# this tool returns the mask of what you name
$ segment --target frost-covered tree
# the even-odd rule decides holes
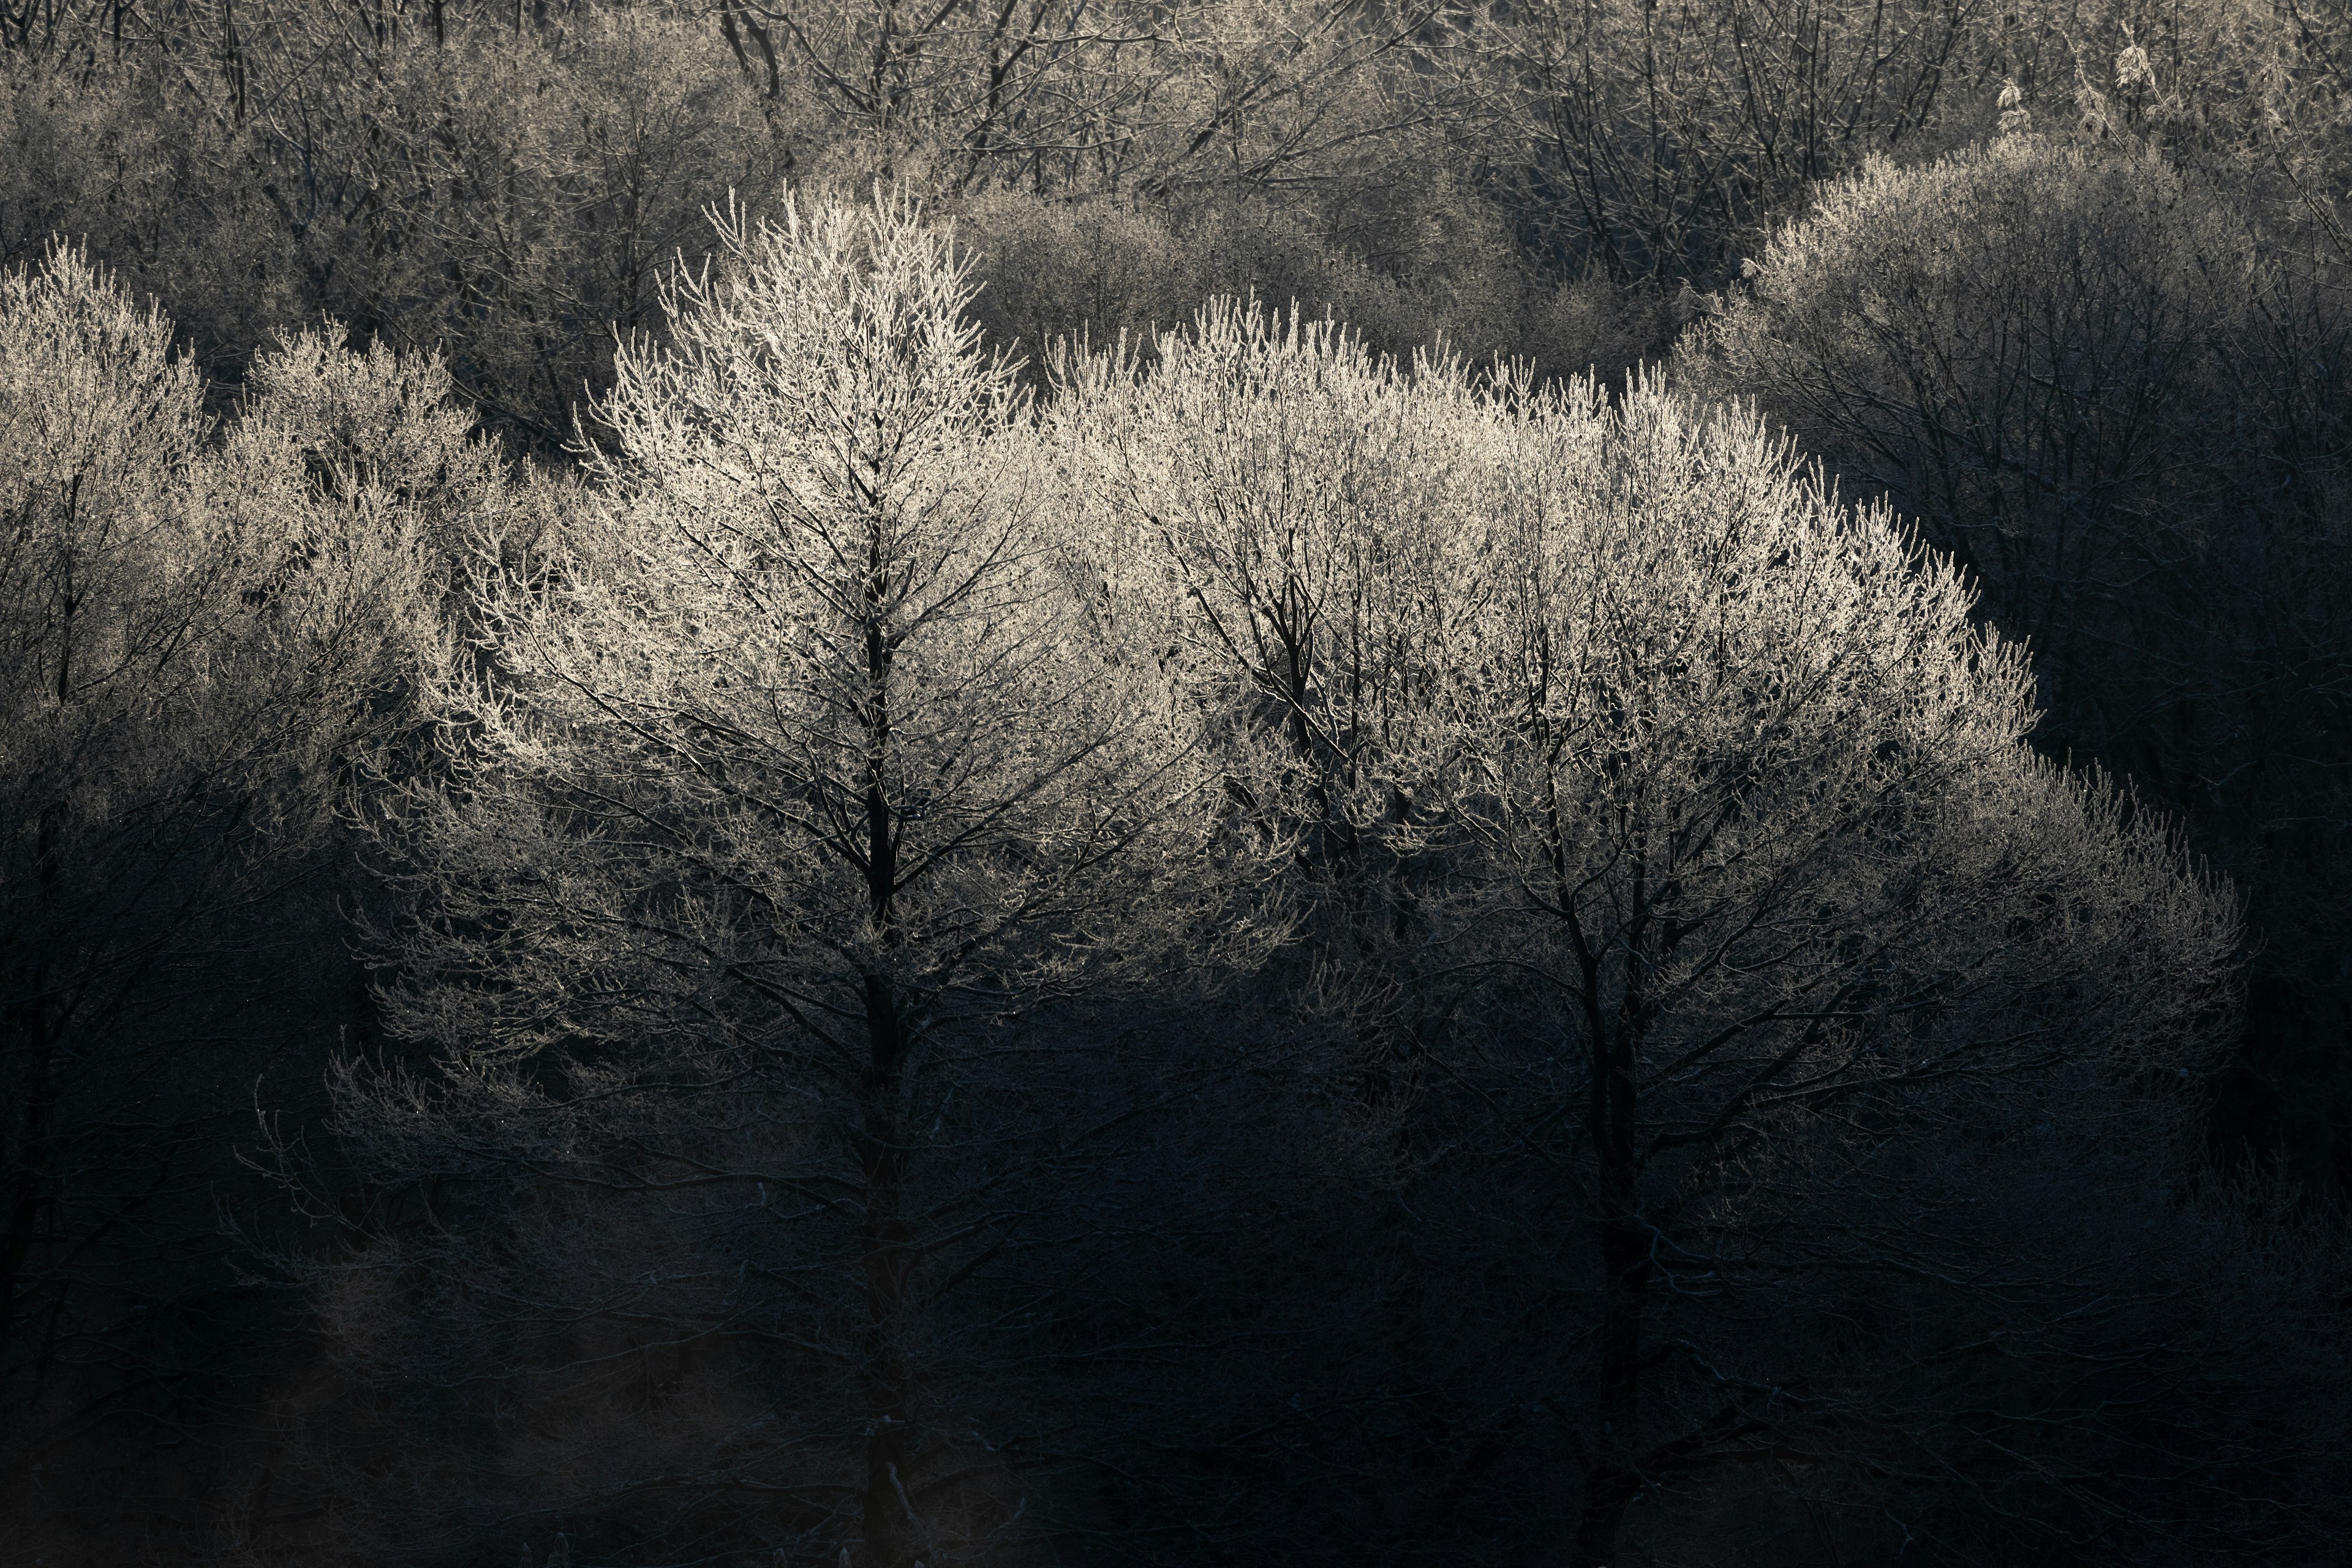
[[[394,526],[347,528],[343,513],[316,505],[298,450],[282,429],[247,420],[215,441],[193,367],[171,354],[171,323],[138,307],[79,250],[58,245],[39,266],[0,278],[0,1343],[11,1439],[48,1417],[109,1410],[159,1381],[154,1354],[185,1376],[187,1351],[161,1352],[141,1316],[154,1301],[220,1285],[218,1217],[203,1185],[228,1170],[229,1129],[250,1116],[253,1088],[296,1005],[272,994],[268,975],[317,962],[319,951],[271,922],[297,904],[327,838],[337,765],[369,732],[418,573],[413,538]]]
[[[1008,366],[977,343],[964,263],[906,201],[726,222],[719,267],[672,280],[665,340],[625,346],[581,508],[529,552],[484,535],[470,607],[489,653],[442,675],[438,705],[456,735],[447,784],[411,787],[383,830],[415,900],[415,920],[381,935],[389,1026],[435,1054],[420,1075],[351,1069],[337,1084],[341,1125],[361,1167],[385,1184],[446,1178],[433,1227],[376,1243],[330,1283],[343,1341],[405,1401],[486,1378],[509,1392],[418,1475],[457,1483],[420,1513],[481,1491],[465,1468],[485,1445],[564,1467],[556,1492],[748,1532],[747,1539],[882,1566],[959,1560],[1036,1527],[1041,1510],[1017,1479],[1052,1412],[1012,1409],[976,1370],[996,1355],[1041,1353],[1061,1309],[1045,1281],[1103,1136],[1141,1110],[1105,998],[1247,936],[1247,914],[1205,925],[1222,883],[1202,851],[1218,810],[1201,795],[1199,717],[1173,699],[1150,652],[1092,615],[1082,559],[1041,526],[1029,432]],[[402,1329],[408,1266],[421,1262],[436,1307]],[[549,1402],[626,1421],[549,1422]]]
[[[2201,1059],[2209,1011],[2222,999],[2234,923],[2220,890],[2188,872],[2157,823],[2030,752],[2033,687],[2021,649],[1970,620],[1970,596],[1951,567],[1919,552],[1885,513],[1845,509],[1748,418],[1701,413],[1638,384],[1615,408],[1574,391],[1522,405],[1531,452],[1512,501],[1486,523],[1498,573],[1452,720],[1430,727],[1454,770],[1443,813],[1467,847],[1454,942],[1484,981],[1461,1031],[1509,1061],[1543,1111],[1519,1125],[1559,1153],[1572,1203],[1592,1229],[1572,1242],[1594,1315],[1574,1560],[1582,1568],[1615,1562],[1626,1510],[1643,1491],[1732,1458],[1756,1459],[1803,1420],[1814,1391],[1777,1365],[1772,1343],[1714,1329],[1684,1301],[1821,1289],[1841,1263],[1900,1272],[1899,1247],[1852,1258],[1855,1231],[1836,1189],[1853,1182],[1884,1200],[1907,1184],[1882,1156],[2012,1123],[2016,1106],[2065,1084],[2088,1128],[2112,1096]],[[1907,1194],[1923,1215],[1936,1210],[1929,1181]]]
[[[1411,814],[1422,778],[1402,773],[1401,740],[1443,705],[1489,576],[1477,532],[1460,524],[1494,508],[1509,479],[1508,432],[1452,360],[1402,368],[1334,323],[1214,300],[1190,329],[1160,335],[1148,363],[1125,349],[1061,363],[1064,386],[1048,423],[1076,493],[1077,528],[1102,561],[1110,613],[1178,651],[1169,667],[1196,705],[1217,717],[1226,788],[1274,838],[1300,835],[1303,864],[1370,935],[1397,918],[1393,828]]]
[[[2229,903],[2105,784],[2036,759],[2032,680],[2019,646],[1974,623],[1962,579],[1876,510],[1847,508],[1746,416],[1710,414],[1645,383],[1622,396],[1378,363],[1345,339],[1225,309],[1162,341],[1155,367],[1072,369],[1071,429],[1091,431],[1097,528],[1126,540],[1113,602],[1160,626],[1204,709],[1222,714],[1228,788],[1297,836],[1307,883],[1350,889],[1379,913],[1369,964],[1405,985],[1392,1053],[1412,1062],[1413,1155],[1390,1169],[1410,1215],[1444,1215],[1402,1255],[1457,1259],[1437,1331],[1466,1348],[1437,1376],[1454,1419],[1527,1460],[1458,1485],[1547,1489],[1581,1568],[1617,1562],[1632,1505],[1740,1465],[1828,1462],[1863,1430],[1899,1428],[1891,1368],[1916,1352],[1897,1335],[1843,1336],[1823,1323],[1901,1278],[1967,1279],[2003,1247],[2000,1182],[2120,1131],[2164,1145],[2167,1102],[2137,1096],[2200,1059],[2227,991]],[[1974,1276],[2026,1341],[2081,1302],[2047,1257]],[[1421,1307],[1396,1306],[1364,1356],[1411,1335]]]
[[[2347,1172],[2338,1121],[2352,1092],[2329,1045],[2343,1021],[2341,867],[2352,850],[2352,756],[2343,745],[2352,643],[2341,521],[2352,460],[2352,324],[2340,307],[2341,259],[2252,216],[2219,182],[2174,171],[2146,148],[2084,148],[2023,135],[1914,168],[1878,163],[1825,191],[1812,214],[1776,234],[1730,308],[1687,343],[1678,374],[1720,395],[1750,396],[1854,490],[1883,496],[1975,574],[1987,613],[2031,647],[2048,714],[2037,737],[2048,751],[2094,755],[2188,823],[2197,843],[2245,889],[2255,946],[2249,1091],[2257,1111],[2291,1126],[2306,1179],[2338,1184]]]

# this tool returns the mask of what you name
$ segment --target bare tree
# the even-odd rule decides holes
[[[2186,870],[2154,819],[2032,755],[2032,685],[2021,648],[1974,626],[1961,578],[1876,512],[1846,510],[1748,419],[1706,414],[1639,382],[1612,407],[1594,390],[1380,363],[1341,338],[1225,310],[1161,344],[1159,369],[1123,376],[1109,360],[1070,380],[1125,454],[1102,470],[1098,503],[1129,531],[1126,613],[1163,617],[1207,700],[1233,716],[1232,789],[1302,834],[1307,879],[1373,894],[1378,968],[1412,974],[1394,1036],[1411,1050],[1423,1158],[1398,1162],[1388,1179],[1463,1222],[1465,1271],[1530,1275],[1557,1327],[1538,1367],[1516,1359],[1505,1411],[1543,1387],[1563,1432],[1576,1562],[1613,1563],[1634,1499],[1734,1465],[1782,1463],[1895,1394],[1851,1363],[1832,1377],[1709,1315],[1717,1301],[1789,1312],[1842,1268],[1894,1279],[1958,1240],[1923,1225],[1907,1252],[1889,1215],[1931,1215],[1962,1161],[1927,1152],[2014,1121],[2059,1083],[2078,1099],[2080,1129],[2165,1126],[2169,1102],[2131,1098],[2210,1051],[2234,931],[2224,896]],[[2043,1303],[2067,1295],[2056,1267],[2036,1277]],[[1484,1152],[1456,1173],[1448,1146]]]
[[[1811,183],[1841,172],[1872,151],[1939,132],[1954,78],[1969,67],[1977,39],[1969,6],[1949,5],[1854,5],[1812,1],[1706,5],[1601,2],[1476,7],[1460,20],[1461,47],[1438,59],[1470,74],[1483,90],[1487,114],[1469,121],[1477,139],[1514,150],[1496,162],[1496,174],[1560,259],[1659,288],[1720,277],[1766,226],[1798,204]]]
[[[171,355],[169,321],[138,308],[79,251],[58,246],[39,268],[0,279],[0,789],[8,826],[0,845],[0,1360],[13,1463],[90,1461],[89,1435],[127,1413],[162,1420],[167,1395],[205,1364],[163,1345],[148,1314],[226,1284],[209,1182],[229,1178],[228,1142],[303,1003],[273,991],[269,973],[331,978],[341,954],[274,921],[311,902],[328,840],[337,762],[367,737],[419,573],[414,536],[391,517],[319,508],[288,424],[249,419],[215,442],[192,365]]]
[[[443,1289],[469,1299],[509,1336],[568,1329],[540,1375],[594,1371],[620,1339],[745,1362],[734,1393],[755,1400],[685,1479],[631,1472],[622,1488],[736,1507],[732,1528],[886,1565],[962,1556],[1036,1523],[1005,1477],[1024,1426],[979,1397],[966,1372],[994,1333],[1052,1316],[1034,1285],[999,1276],[1063,1234],[1047,1195],[1087,1168],[1095,1143],[1139,1109],[1103,1024],[1085,1021],[1108,989],[1251,941],[1246,915],[1205,927],[1223,879],[1202,873],[1197,721],[1168,693],[1148,652],[1089,620],[1077,556],[1042,531],[1010,368],[977,347],[964,265],[903,199],[723,227],[724,265],[670,285],[668,343],[625,349],[592,503],[517,568],[487,536],[474,595],[496,668],[445,675],[439,701],[465,736],[448,787],[411,789],[387,833],[417,900],[415,921],[380,935],[390,1026],[436,1053],[424,1077],[350,1068],[336,1091],[352,1155],[382,1183],[456,1182],[414,1247],[382,1241],[338,1274],[340,1294],[425,1259]],[[497,1246],[575,1265],[534,1279],[497,1263]],[[386,1372],[423,1387],[446,1357]]]
[[[2344,1017],[2336,913],[2351,812],[2343,701],[2352,647],[2341,613],[2346,585],[2339,520],[2352,442],[2352,333],[2334,300],[2341,264],[2252,217],[2206,178],[2176,173],[2144,147],[2084,148],[2024,134],[1913,171],[1876,165],[1825,194],[1814,216],[1776,237],[1750,286],[1684,355],[1685,378],[1725,394],[1751,395],[1850,483],[1886,496],[1979,576],[1987,610],[2032,646],[2050,710],[2037,738],[2098,757],[2189,822],[2200,844],[2247,889],[2257,958],[2253,1100],[2298,1122],[2307,1177],[2333,1185],[2351,1168],[2312,1102],[2345,1104],[2346,1087],[2326,1047]]]
[[[1192,328],[1160,335],[1149,365],[1129,349],[1060,362],[1063,387],[1051,418],[1111,575],[1109,603],[1186,652],[1175,671],[1224,726],[1226,786],[1275,837],[1303,831],[1305,862],[1367,936],[1385,939],[1402,912],[1393,840],[1423,780],[1398,773],[1396,734],[1445,699],[1454,659],[1485,591],[1476,535],[1456,525],[1493,501],[1502,479],[1496,415],[1455,362],[1424,360],[1406,370],[1339,327],[1223,299],[1206,306]]]
[[[907,160],[931,161],[945,189],[1003,182],[1016,188],[1129,191],[1157,196],[1186,184],[1265,185],[1326,178],[1350,151],[1419,123],[1423,116],[1408,99],[1387,91],[1436,8],[1418,4],[1389,10],[1323,0],[1262,5],[1097,5],[1054,0],[902,6],[890,0],[859,8],[735,3],[722,14],[747,69],[740,37],[756,39],[772,82],[781,53],[855,126],[887,178]]]
[[[1559,1127],[1560,1173],[1591,1226],[1593,1401],[1580,1443],[1580,1568],[1615,1562],[1626,1511],[1642,1491],[1693,1469],[1766,1458],[1802,1416],[1807,1394],[1769,1372],[1769,1345],[1699,1338],[1694,1319],[1656,1305],[1783,1268],[1778,1248],[1830,1249],[1803,1226],[1833,1215],[1801,1194],[1860,1150],[1932,1142],[1948,1129],[1983,1124],[2043,1077],[2095,1089],[2203,1061],[2235,931],[2221,890],[2188,873],[2157,823],[2031,753],[2032,687],[2021,649],[1973,625],[1959,575],[1916,549],[1884,513],[1847,511],[1748,419],[1700,414],[1639,384],[1615,409],[1575,390],[1525,405],[1535,459],[1488,536],[1501,575],[1475,646],[1458,728],[1435,727],[1456,763],[1444,816],[1484,853],[1464,869],[1458,931],[1466,973],[1494,977],[1481,1007],[1465,999],[1459,1029],[1520,1061],[1558,1096],[1522,1130]]]

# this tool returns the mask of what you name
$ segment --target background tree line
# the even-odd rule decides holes
[[[2346,771],[2346,16],[2295,7],[1246,5],[26,4],[0,16],[0,588],[8,836],[0,883],[0,1513],[40,1561],[755,1563],[1306,1562],[2335,1561],[2347,1536]]]

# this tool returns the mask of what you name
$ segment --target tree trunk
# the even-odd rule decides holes
[[[1644,1296],[1651,1274],[1649,1230],[1641,1219],[1637,1133],[1639,1046],[1646,1021],[1647,994],[1653,957],[1642,891],[1637,888],[1624,990],[1614,1020],[1599,1005],[1601,967],[1591,948],[1581,944],[1588,979],[1586,1022],[1592,1037],[1588,1126],[1596,1157],[1602,1276],[1598,1403],[1599,1429],[1585,1466],[1583,1505],[1572,1556],[1573,1568],[1608,1568],[1616,1562],[1618,1539],[1627,1510],[1640,1489],[1640,1377]]]
[[[1608,1568],[1616,1562],[1617,1541],[1628,1509],[1639,1489],[1638,1447],[1642,1313],[1650,1268],[1645,1236],[1633,1224],[1605,1223],[1601,1237],[1605,1271],[1600,1365],[1599,1436],[1586,1467],[1584,1500],[1572,1556],[1573,1568]]]
[[[20,1308],[35,1294],[26,1279],[47,1194],[44,1180],[50,1153],[48,1119],[54,1097],[48,1079],[50,1049],[46,1032],[46,999],[37,996],[28,1008],[26,1070],[28,1080],[26,1099],[17,1120],[18,1153],[14,1193],[8,1205],[5,1231],[0,1231],[0,1368],[5,1365]]]
[[[904,1352],[901,1324],[910,1257],[904,1204],[907,1149],[898,1110],[905,1041],[895,1001],[886,979],[870,974],[865,984],[870,1054],[864,1082],[860,1137],[865,1214],[860,1237],[867,1312],[862,1352],[867,1422],[864,1510],[865,1568],[901,1568],[914,1558],[918,1531],[907,1489],[914,1454],[910,1376]]]
[[[33,1294],[26,1281],[47,1194],[45,1187],[55,1133],[48,1122],[58,1096],[52,1079],[56,1037],[47,968],[37,961],[29,975],[31,994],[11,1017],[0,1015],[0,1072],[18,1077],[25,1087],[22,1106],[15,1110],[16,1178],[5,1230],[0,1232],[0,1370],[5,1370],[20,1309]],[[66,805],[61,798],[50,801],[40,813],[36,835],[35,879],[42,907],[55,907],[59,879],[59,841]],[[61,714],[71,700],[72,619],[78,602],[68,584],[64,603],[62,647],[55,689]],[[78,502],[79,474],[68,497],[68,510]],[[0,1134],[0,1154],[5,1154],[7,1139]],[[9,1059],[21,1052],[21,1069]]]
[[[905,1354],[903,1315],[912,1257],[905,1205],[908,1145],[900,1113],[908,1043],[897,995],[886,974],[869,972],[863,982],[869,1057],[861,1084],[859,1145],[865,1201],[860,1241],[867,1307],[863,1355],[867,1428],[864,1513],[865,1568],[902,1568],[913,1561],[920,1532],[909,1492],[914,1448],[911,1374]],[[889,766],[896,743],[890,683],[893,652],[883,613],[887,592],[878,526],[868,566],[865,659],[868,687],[864,713],[866,752],[863,805],[866,832],[866,876],[869,919],[886,953],[898,946],[902,936],[894,918],[898,824],[891,799]]]

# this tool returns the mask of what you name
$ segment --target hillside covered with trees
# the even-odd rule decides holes
[[[279,1568],[1035,1568],[1126,1565],[2343,1564],[2352,1523],[2352,10],[2296,0],[6,0],[0,29],[0,1530],[11,1563]]]

